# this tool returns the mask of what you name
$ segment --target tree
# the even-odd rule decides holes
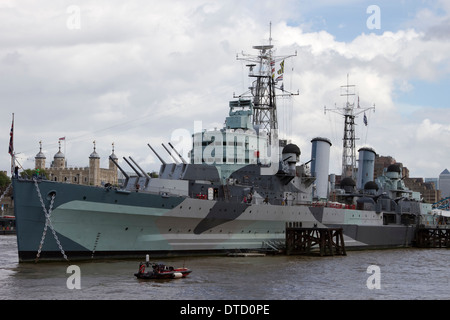
[[[0,189],[3,190],[11,183],[11,179],[7,176],[5,172],[1,171],[0,172]]]

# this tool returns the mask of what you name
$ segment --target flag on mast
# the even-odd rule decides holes
[[[277,72],[278,76],[275,80],[275,82],[282,81],[283,81],[284,67],[284,59],[280,64],[280,68]]]
[[[9,148],[8,152],[12,157],[14,154],[13,140],[14,130],[14,112],[13,114],[12,123],[10,133],[10,137]]]
[[[13,176],[14,172],[15,162],[15,158],[13,142],[14,130],[14,112],[12,115],[12,123],[10,133],[10,139],[8,152],[11,156],[11,176]]]

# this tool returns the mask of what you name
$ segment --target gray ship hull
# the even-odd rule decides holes
[[[36,182],[23,180],[13,180],[14,191],[19,261],[31,261],[35,259],[43,239],[39,260],[62,260],[64,251],[69,260],[120,257],[124,258],[141,257],[146,254],[155,256],[206,254],[214,254],[240,250],[262,249],[265,243],[284,240],[286,223],[294,222],[305,227],[321,226],[306,206],[279,206],[267,204],[255,205],[196,199],[147,193],[122,191],[106,188],[93,187],[45,181]],[[46,221],[44,210],[38,194],[39,189],[45,208],[49,210],[52,195],[55,195],[50,219],[51,223],[43,237]]]
[[[385,224],[385,215],[388,213],[365,210],[361,210],[340,208],[320,207],[312,207],[311,210],[318,221],[331,228],[342,228],[343,230],[345,245],[347,249],[367,249],[371,248],[378,249],[384,248],[407,247],[412,246],[415,238],[416,224]]]
[[[304,227],[324,227],[343,228],[346,249],[388,248],[410,246],[414,238],[415,228],[411,226],[382,224],[382,214],[367,211],[300,206],[254,205],[195,199],[185,197],[123,191],[105,188],[83,186],[45,181],[36,182],[23,180],[14,180],[14,196],[17,200],[15,207],[19,261],[35,261],[42,242],[39,260],[63,260],[63,251],[70,260],[109,258],[135,258],[149,254],[155,257],[190,255],[220,254],[240,250],[258,250],[271,243],[281,242],[285,241],[285,228],[287,223],[295,223]],[[49,210],[51,202],[51,194],[55,194],[49,225],[43,237],[46,221],[44,210],[37,189],[41,192],[44,207]]]

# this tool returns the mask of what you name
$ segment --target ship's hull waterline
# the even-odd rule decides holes
[[[295,222],[305,227],[320,225],[306,206],[294,206],[250,205],[239,203],[224,202],[132,192],[125,192],[113,189],[73,185],[40,180],[38,186],[45,206],[48,211],[51,201],[51,195],[56,194],[51,215],[51,224],[61,245],[60,249],[49,225],[40,254],[40,259],[62,259],[61,247],[69,259],[79,259],[107,257],[140,257],[144,254],[151,254],[155,256],[205,254],[251,249],[261,249],[265,242],[284,240],[286,223]],[[20,261],[34,260],[41,242],[46,220],[35,182],[14,180],[15,199],[22,199],[16,206],[18,249]]]
[[[51,224],[60,243],[60,248],[49,225],[39,255],[39,260],[63,260],[63,251],[69,260],[78,260],[108,258],[136,258],[149,254],[155,257],[221,254],[238,250],[257,250],[285,240],[285,226],[289,223],[304,227],[343,227],[345,244],[348,249],[360,249],[409,246],[413,238],[414,231],[412,226],[385,226],[319,222],[309,206],[250,205],[243,203],[224,202],[123,191],[105,188],[82,186],[46,181],[35,182],[14,180],[15,197],[19,199],[27,199],[16,204],[17,233],[19,261],[35,261],[42,239],[46,221],[44,211],[37,191],[38,187],[47,211],[51,202],[51,195],[55,195],[51,216]]]

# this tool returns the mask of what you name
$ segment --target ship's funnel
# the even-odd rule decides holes
[[[356,184],[357,190],[363,189],[366,183],[374,180],[374,168],[376,152],[371,148],[363,147],[358,150],[359,154],[358,167],[358,171],[357,180]]]
[[[316,188],[313,195],[313,198],[320,199],[327,199],[328,195],[328,177],[329,171],[330,149],[332,145],[329,139],[325,138],[318,137],[311,140],[312,146],[312,150],[311,173],[316,179]]]

